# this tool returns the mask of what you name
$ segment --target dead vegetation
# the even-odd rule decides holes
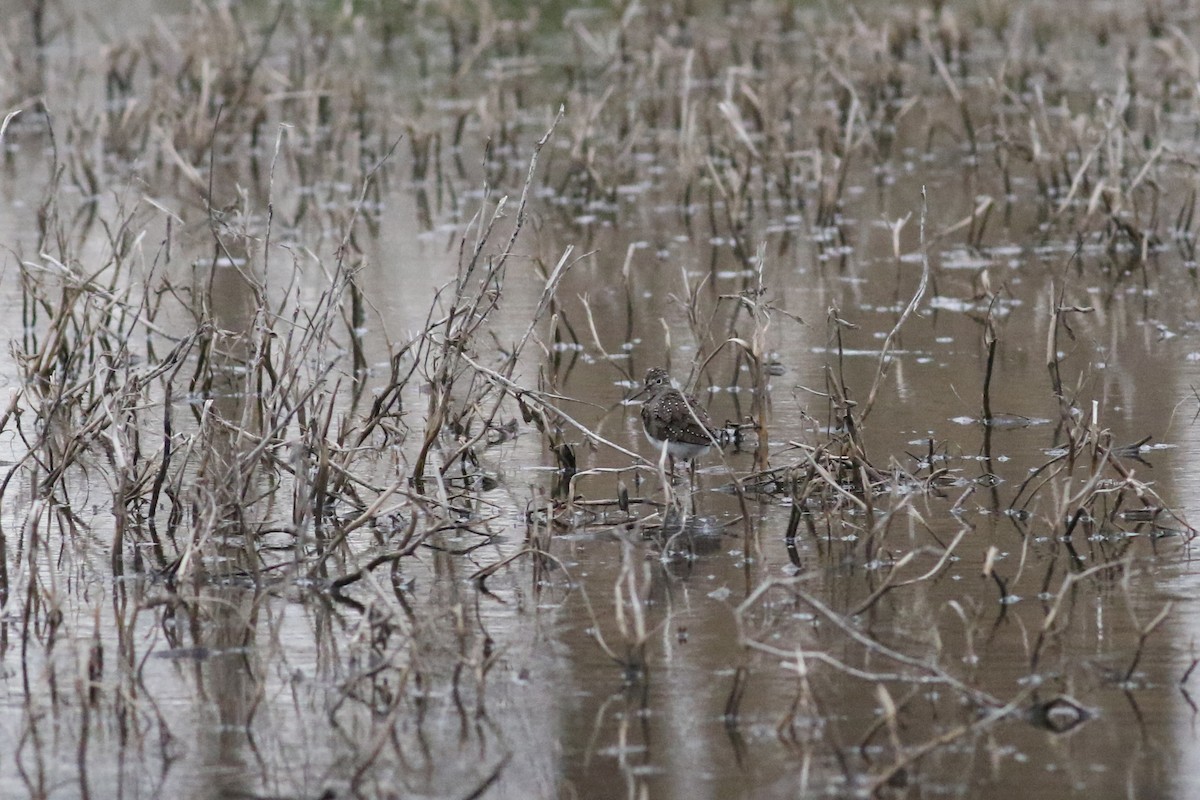
[[[750,748],[783,748],[772,769],[860,795],[918,795],[925,775],[973,786],[969,751],[1027,722],[1060,736],[1095,718],[1096,695],[1114,687],[1131,698],[1161,679],[1166,644],[1150,659],[1172,607],[1145,589],[1153,563],[1175,557],[1194,532],[1141,468],[1142,447],[1109,428],[1091,351],[1132,287],[1166,292],[1195,276],[1197,65],[1193,20],[1179,4],[1119,5],[1079,27],[1059,5],[989,2],[834,11],[765,3],[685,15],[653,4],[568,12],[561,21],[491,3],[371,3],[320,8],[199,2],[126,32],[60,4],[32,1],[0,29],[3,169],[26,207],[2,246],[12,302],[12,393],[0,421],[9,458],[0,487],[0,650],[8,682],[12,764],[0,777],[35,797],[157,794],[177,787],[180,758],[201,770],[213,730],[235,731],[243,763],[224,790],[308,796],[527,795],[533,785],[584,795],[595,757],[613,747],[627,796],[644,796],[656,768],[649,721],[666,703],[653,681],[671,670],[697,608],[734,619],[721,663],[720,717],[739,766]],[[914,452],[888,448],[905,341],[940,298],[962,302],[978,330],[977,454],[941,434]],[[730,444],[699,478],[675,485],[619,428],[621,390],[664,353],[705,399],[723,405]],[[1005,323],[1018,298],[1046,309],[1033,394],[1053,409],[1043,452],[1021,453],[1019,474],[994,440],[1014,418],[995,406],[995,372],[1023,334]],[[890,239],[869,280],[895,287],[867,369],[855,359],[875,318],[839,280],[860,277],[861,217],[879,214],[873,202],[905,213],[882,221]],[[555,659],[615,663],[583,674],[608,694],[556,765]],[[450,255],[400,278],[401,299],[378,296],[395,230],[442,244]],[[814,330],[825,343],[821,385],[799,385],[780,350]],[[740,585],[690,597],[709,553],[736,540]],[[824,320],[797,312],[798,263],[826,311]],[[671,261],[676,241],[707,242],[707,269]],[[420,318],[390,319],[443,264]],[[1020,252],[1054,254],[1009,271],[996,253],[1020,232]],[[895,201],[890,187],[926,170],[932,191]],[[1127,617],[1125,636],[1104,638],[1093,605]],[[946,263],[958,249],[981,262],[968,287]],[[951,186],[971,203],[948,209],[936,195]],[[533,478],[510,463],[515,453],[546,468]],[[541,614],[585,635],[544,633]],[[634,231],[615,255],[607,230]],[[774,735],[746,737],[748,719]],[[1078,659],[1105,647],[1099,668]]]

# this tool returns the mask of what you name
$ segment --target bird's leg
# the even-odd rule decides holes
[[[693,517],[696,513],[696,496],[698,492],[697,477],[697,459],[694,458],[689,461],[689,496],[690,510]]]
[[[670,508],[676,507],[677,501],[674,489],[674,458],[669,454],[668,445],[664,440],[657,464],[660,479],[664,493],[665,504]]]

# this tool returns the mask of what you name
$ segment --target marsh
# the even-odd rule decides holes
[[[0,361],[0,795],[37,798],[742,797],[1193,797],[1200,789],[1195,690],[1198,580],[1191,557],[1200,435],[1196,195],[1200,180],[1200,20],[1187,2],[738,3],[280,2],[26,2],[0,14],[0,299],[7,358]],[[630,398],[658,366],[691,395],[719,446],[697,451],[694,475],[663,468]]]

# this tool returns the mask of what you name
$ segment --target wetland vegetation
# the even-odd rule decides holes
[[[1200,791],[1195,678],[1199,579],[1190,560],[1200,436],[1196,199],[1200,167],[1200,11],[1184,0],[843,3],[725,2],[544,4],[455,0],[72,3],[23,0],[0,20],[0,276],[8,356],[0,370],[0,795],[36,798],[672,798],[1193,797]],[[634,394],[659,364],[698,398],[722,439],[691,471],[670,469],[644,441]]]

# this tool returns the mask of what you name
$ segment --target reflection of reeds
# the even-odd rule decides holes
[[[395,620],[349,594],[386,566],[393,571],[444,530],[474,531],[462,514],[479,494],[477,451],[490,444],[500,406],[515,386],[508,379],[570,263],[570,250],[548,278],[541,308],[501,371],[477,371],[470,355],[502,293],[504,268],[525,217],[532,166],[515,225],[499,252],[489,252],[500,213],[491,212],[465,254],[448,313],[430,312],[430,324],[391,358],[384,388],[362,417],[349,416],[362,392],[366,362],[360,332],[368,311],[351,262],[353,214],[325,286],[307,303],[299,270],[272,258],[272,204],[260,233],[214,210],[209,214],[215,254],[186,292],[175,285],[169,242],[161,263],[141,273],[133,238],[121,232],[135,224],[134,210],[121,206],[107,262],[85,271],[72,254],[75,243],[53,192],[47,203],[39,262],[26,262],[21,274],[27,329],[19,362],[23,383],[3,420],[6,427],[25,409],[29,449],[4,477],[0,494],[19,476],[32,476],[38,497],[21,533],[21,548],[31,559],[22,580],[25,646],[37,637],[42,614],[61,597],[42,561],[51,560],[47,524],[75,537],[85,524],[77,513],[90,473],[103,472],[112,495],[111,568],[121,587],[134,575],[161,575],[168,594],[157,603],[172,613],[198,620],[209,602],[245,604],[245,618],[233,613],[219,626],[196,625],[190,630],[200,654],[220,642],[253,641],[256,611],[283,576],[327,584],[331,598],[362,614],[381,648]],[[410,471],[388,478],[375,446],[403,432],[392,426],[417,374],[436,383],[425,434]],[[352,537],[385,519],[403,519],[383,552],[358,562]],[[100,648],[92,647],[83,691],[94,709],[105,676]],[[121,638],[113,663],[124,681],[145,656],[130,638]],[[494,657],[475,653],[465,632],[461,661],[472,665],[481,692]],[[7,541],[1,537],[0,603],[12,599]],[[291,539],[292,561],[276,559],[262,540],[282,533]],[[345,329],[351,378],[343,376],[329,347]],[[435,444],[443,457],[431,488],[419,478]],[[248,582],[250,592],[227,594],[212,587],[226,581]],[[182,319],[186,335],[173,337],[165,326]],[[177,415],[179,399],[189,399],[190,415]],[[385,702],[389,719],[402,707],[393,699]],[[457,444],[442,440],[447,427],[459,433]],[[210,177],[205,190],[210,196],[222,187]],[[364,767],[378,755],[378,748],[367,748]],[[366,173],[360,206],[375,170]],[[136,616],[136,603],[119,607]],[[266,250],[253,246],[261,232]]]
[[[497,324],[536,212],[584,238],[579,212],[630,228],[622,189],[641,191],[637,211],[669,197],[681,231],[652,230],[655,245],[683,232],[742,269],[739,286],[679,270],[681,306],[694,344],[693,380],[728,374],[739,406],[730,437],[754,443],[752,472],[735,456],[718,456],[741,509],[747,598],[736,610],[743,644],[724,714],[733,735],[758,682],[780,660],[796,678],[794,699],[778,728],[796,744],[810,731],[851,782],[861,767],[877,790],[910,774],[920,757],[998,724],[1027,694],[993,695],[973,668],[1020,593],[1043,595],[1027,678],[1068,652],[1075,595],[1121,589],[1135,633],[1113,681],[1132,688],[1170,608],[1135,611],[1131,589],[1137,533],[1192,532],[1132,465],[1145,441],[1119,444],[1061,351],[1093,311],[1074,297],[1087,252],[1108,272],[1102,291],[1113,295],[1129,275],[1150,285],[1169,237],[1194,271],[1197,164],[1173,142],[1196,104],[1197,58],[1178,8],[1158,2],[1095,14],[1081,32],[1069,15],[986,0],[973,9],[880,7],[843,14],[757,4],[727,20],[634,3],[612,19],[570,13],[554,76],[539,65],[539,11],[512,16],[492,3],[276,5],[262,13],[229,3],[198,3],[138,34],[79,48],[65,7],[36,0],[4,32],[6,115],[0,128],[6,170],[46,152],[44,185],[27,188],[29,244],[15,246],[22,319],[15,361],[19,384],[0,418],[17,451],[0,484],[9,513],[0,522],[0,652],[19,646],[28,710],[18,749],[36,796],[50,795],[42,701],[58,715],[81,709],[81,786],[99,725],[142,749],[173,726],[143,677],[151,650],[167,645],[228,730],[249,730],[273,670],[290,670],[278,597],[301,598],[312,620],[330,727],[352,745],[350,789],[369,795],[385,764],[438,759],[425,740],[440,689],[462,739],[484,740],[495,670],[505,657],[486,606],[538,602],[576,588],[554,534],[619,525],[650,532],[643,510],[684,505],[665,474],[666,503],[638,493],[652,466],[574,408],[568,376],[587,347],[631,377],[604,344],[596,293],[576,305],[558,291],[583,251],[558,244],[539,269],[538,301],[510,342]],[[927,255],[932,240],[984,251],[1027,209],[1036,219],[1035,239],[1076,242],[1080,253],[1051,284],[1043,391],[1057,403],[1056,450],[1021,483],[1001,489],[992,456],[995,368],[1002,363],[1000,297],[984,279],[983,473],[974,479],[948,467],[955,444],[937,440],[910,462],[884,452],[870,426],[889,402],[894,352],[937,278]],[[813,239],[814,271],[844,269],[856,247],[854,191],[893,180],[903,149],[962,162],[962,179],[975,196],[927,239],[921,208],[921,276],[885,338],[869,385],[845,358],[861,319],[835,296],[827,320],[832,357],[822,390],[827,426],[781,431],[773,352],[795,242]],[[411,336],[392,343],[376,375],[367,330],[380,320],[364,277],[398,185],[410,189],[423,233],[462,217],[457,268]],[[657,658],[652,634],[666,622],[649,600],[655,571],[634,541],[621,541],[618,572],[591,616],[600,648],[634,678]],[[506,550],[497,534],[511,510],[494,499],[490,451],[534,429],[556,474],[529,498],[524,540]],[[967,667],[951,662],[935,617],[921,645],[888,639],[889,619],[971,553],[965,573],[983,585],[948,603]],[[868,683],[882,712],[858,737],[860,764],[834,731],[822,683]],[[920,690],[934,685],[976,716],[909,742]],[[1115,51],[1112,79],[1079,85],[1060,61],[1083,36]],[[96,51],[104,105],[77,104],[86,70],[61,54]],[[775,616],[768,597],[819,619],[836,642]],[[780,532],[799,578],[763,580]],[[629,242],[622,273],[629,345],[638,307]],[[486,792],[510,761],[507,752],[481,766],[466,795]],[[786,531],[758,525],[756,502],[790,504]],[[977,501],[1021,541],[1012,550],[978,519]],[[804,582],[832,574],[848,589],[836,605]],[[372,59],[379,52],[388,69],[429,82],[410,97]],[[634,467],[593,467],[592,449],[606,449]],[[550,121],[542,97],[567,95],[569,112]],[[615,486],[613,498],[586,498],[591,480]],[[579,346],[569,358],[545,344],[544,335]],[[243,651],[222,667],[203,662],[214,651]],[[112,592],[111,613],[79,589]],[[898,276],[903,222],[891,224]],[[479,154],[484,193],[465,162]],[[432,576],[417,601],[413,573]],[[205,244],[195,256],[196,207]],[[519,567],[529,583],[504,582]]]

